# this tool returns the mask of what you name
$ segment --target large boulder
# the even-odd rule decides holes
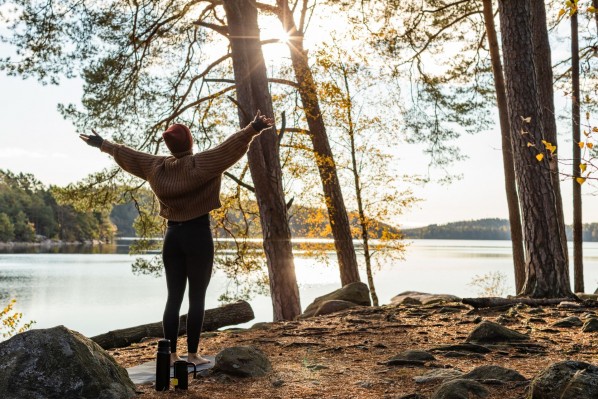
[[[43,399],[47,398],[76,399],[123,399],[135,397],[135,387],[124,368],[118,365],[114,359],[97,344],[84,336],[63,326],[48,329],[35,329],[19,334],[0,344],[0,397],[4,399]]]
[[[395,305],[405,304],[406,305],[424,305],[448,302],[460,302],[461,298],[453,295],[445,294],[433,294],[425,293],[414,291],[406,291],[399,294],[391,299],[391,303]]]
[[[363,306],[371,306],[371,303],[368,286],[364,283],[360,282],[355,282],[346,285],[341,288],[330,293],[317,298],[312,302],[298,318],[302,319],[309,317],[313,317],[323,305],[325,302],[332,301],[344,301]]]
[[[260,350],[251,346],[240,346],[227,348],[216,355],[213,371],[217,373],[222,373],[239,377],[258,377],[266,375],[272,369],[271,364],[267,356]]]
[[[529,399],[560,399],[564,398],[587,399],[594,399],[598,397],[598,367],[584,362],[572,361],[565,361],[555,363],[543,370],[532,380]]]

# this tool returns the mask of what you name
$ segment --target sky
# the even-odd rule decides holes
[[[24,80],[17,77],[8,77],[0,74],[0,169],[33,174],[45,184],[65,185],[82,179],[89,174],[114,164],[108,155],[86,145],[79,139],[74,127],[69,121],[64,120],[57,110],[58,103],[79,103],[82,95],[82,81],[75,79],[62,81],[60,86],[45,86],[32,79]],[[504,183],[500,136],[497,120],[493,129],[471,135],[467,134],[454,142],[469,159],[452,165],[450,172],[462,175],[462,179],[447,185],[432,183],[415,187],[415,195],[423,200],[409,211],[392,221],[405,227],[411,227],[485,218],[508,218]],[[416,146],[402,145],[399,150],[398,170],[402,173],[426,173],[428,160]],[[583,190],[583,222],[598,222],[598,194],[586,183]],[[570,224],[572,220],[572,183],[569,179],[561,184],[566,224]],[[558,152],[562,158],[571,158],[571,142],[560,137]],[[557,94],[556,100],[557,114],[569,108],[569,104]],[[280,37],[282,32],[278,22],[268,28],[277,31],[269,34],[274,37]],[[562,50],[562,45],[555,45],[555,54]],[[11,50],[5,46],[1,45],[0,53]],[[565,125],[562,130],[569,135],[569,128]],[[269,36],[267,25],[265,34],[262,29],[263,37]]]
[[[109,156],[85,144],[79,139],[74,127],[70,122],[64,120],[57,110],[58,103],[78,102],[82,94],[81,82],[76,80],[63,81],[60,86],[43,86],[34,80],[0,76],[0,117],[2,121],[0,128],[0,169],[33,174],[45,184],[65,185],[83,178],[91,173],[114,164]],[[409,227],[485,218],[507,218],[508,214],[504,189],[500,136],[497,129],[464,136],[455,143],[469,159],[454,165],[450,170],[455,173],[464,175],[462,179],[448,185],[432,183],[416,188],[416,194],[424,200],[397,220],[405,227]],[[414,147],[402,146],[399,164],[401,170],[421,171],[427,169],[427,159]],[[598,195],[588,194],[588,186],[584,186],[583,206],[584,222],[598,222]],[[571,197],[571,181],[562,182],[566,223],[571,223],[572,216]],[[561,140],[561,151],[571,144]]]

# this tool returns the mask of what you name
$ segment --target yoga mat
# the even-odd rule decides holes
[[[126,369],[130,378],[134,384],[151,384],[155,382],[156,362],[154,360],[132,367]],[[211,361],[209,363],[196,366],[198,373],[203,370],[211,369],[214,365],[215,360],[215,356],[201,356]],[[174,373],[174,367],[170,367],[171,379]],[[188,366],[189,373],[193,373],[193,366]],[[183,360],[186,360],[186,356],[181,356]]]

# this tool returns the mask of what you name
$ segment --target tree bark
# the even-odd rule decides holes
[[[132,344],[140,342],[143,338],[150,337],[163,337],[163,330],[162,321],[118,330],[115,330],[89,338],[105,349],[126,347]],[[240,301],[217,308],[206,310],[202,327],[202,331],[213,331],[225,326],[234,325],[250,321],[254,318],[254,314],[250,304],[245,301]],[[179,323],[179,336],[186,334],[186,328],[187,314],[180,316]]]
[[[546,13],[544,0],[530,0],[531,26],[533,49],[533,56],[540,109],[540,116],[543,129],[542,134],[545,140],[558,147],[557,142],[557,130],[554,105],[553,73],[552,69],[551,52],[547,28]],[[560,222],[564,225],[564,219],[560,186],[560,181],[558,170],[555,169],[552,174],[553,185]],[[561,237],[565,254],[568,260],[568,248],[566,234]]]
[[[263,234],[263,243],[267,261],[274,320],[292,320],[301,313],[299,293],[296,279],[290,232],[285,199],[282,184],[282,174],[279,155],[279,142],[275,127],[261,134],[252,144],[248,153],[249,165],[260,213],[260,218]],[[241,107],[238,111],[240,125],[245,126],[251,122],[253,116],[259,108],[264,115],[274,116],[271,96],[268,87],[267,74],[260,42],[259,30],[257,20],[257,10],[253,0],[223,0],[226,13],[236,87],[237,99]]]
[[[296,28],[293,14],[290,9],[287,0],[277,0],[279,18],[290,38],[289,43],[291,58],[296,80],[299,84],[299,92],[304,109],[321,181],[338,259],[342,285],[360,281],[356,256],[348,217],[343,198],[334,160],[320,108],[316,86],[308,62],[307,54],[303,46],[303,33]]]
[[[530,0],[499,0],[501,32],[507,97],[508,102],[512,144],[523,225],[523,233],[526,252],[526,278],[521,295],[537,298],[555,298],[572,297],[569,280],[567,250],[563,245],[565,233],[562,214],[553,178],[554,173],[558,173],[558,164],[544,150],[542,133],[543,129],[534,62],[530,8]],[[546,155],[541,161],[535,159],[538,152]],[[536,146],[527,147],[529,142]]]
[[[514,265],[515,286],[516,294],[521,292],[525,279],[525,257],[519,204],[510,135],[510,127],[505,85],[501,60],[500,56],[492,6],[492,0],[483,0],[483,6],[485,25],[492,65],[501,133],[503,164],[505,179],[505,188],[508,208],[512,246],[512,253]]]
[[[578,144],[580,141],[580,106],[579,102],[580,94],[580,76],[578,30],[578,12],[571,16],[571,45],[572,79],[572,108],[573,166],[573,233],[574,285],[574,292],[584,292],[583,244],[582,203],[581,193],[582,185],[575,180],[581,176],[581,150]]]

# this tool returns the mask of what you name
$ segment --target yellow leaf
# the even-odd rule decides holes
[[[550,145],[548,146],[545,147],[550,151],[551,155],[552,153],[553,155],[557,148],[557,147],[553,145]]]
[[[531,147],[535,146],[533,143],[529,142],[527,143],[527,147]]]
[[[579,166],[582,173],[586,171],[587,165],[586,163],[581,163]]]
[[[588,137],[590,133],[584,130],[583,133],[586,137]]]
[[[586,178],[581,177],[577,177],[579,178],[576,178],[577,183],[581,184],[579,185],[583,184],[586,180]]]
[[[590,142],[589,142],[585,144],[587,145],[586,146],[591,149],[593,148],[594,144]]]
[[[596,8],[594,6],[590,6],[587,8],[587,12],[594,13],[596,12]]]
[[[590,113],[588,112],[586,112],[586,119],[589,120],[590,118]]]
[[[581,149],[582,148],[584,147],[584,142],[579,142],[578,145]]]
[[[525,117],[525,119],[522,115],[521,117],[522,121],[526,123],[530,123],[531,121],[531,117]]]
[[[566,11],[563,9],[562,8],[559,12],[558,16],[560,17],[565,14]]]
[[[542,153],[540,153],[536,155],[536,159],[539,161],[542,161],[544,157],[544,154]]]
[[[598,132],[598,127],[593,127],[592,130],[592,132]]]

